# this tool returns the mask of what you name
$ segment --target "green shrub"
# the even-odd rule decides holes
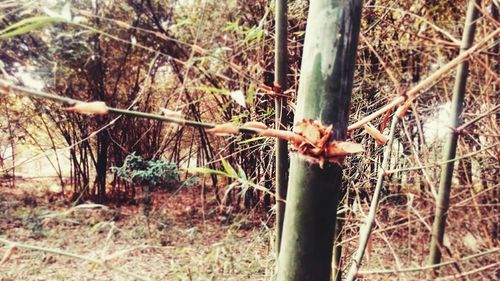
[[[179,178],[180,174],[177,165],[168,161],[159,159],[157,160],[145,160],[140,156],[136,155],[135,152],[126,157],[125,161],[121,167],[112,167],[112,171],[115,172],[118,177],[132,183],[140,184],[142,186],[147,186],[151,188],[157,188],[167,190],[171,190],[180,184]]]

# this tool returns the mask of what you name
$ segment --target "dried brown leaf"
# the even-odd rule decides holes
[[[318,148],[310,148],[308,151],[310,155],[316,156],[320,156],[322,154],[323,150],[324,149]]]
[[[64,110],[83,114],[90,114],[103,115],[108,113],[108,108],[104,102],[100,101],[97,101],[93,102],[79,102],[74,105],[74,106],[66,108],[64,108]]]
[[[2,265],[9,261],[13,254],[15,254],[17,251],[17,247],[15,246],[10,246],[3,256],[1,260],[0,261],[0,265]]]
[[[323,132],[323,135],[320,140],[317,144],[318,147],[320,148],[324,148],[326,143],[327,143],[331,136],[332,135],[333,127],[331,124],[330,126],[326,127]]]
[[[374,127],[373,126],[369,124],[366,124],[363,126],[366,132],[372,137],[373,137],[378,145],[382,145],[388,142],[388,137],[384,135]]]
[[[383,119],[379,126],[379,131],[382,132],[383,132],[387,125],[390,117],[393,111],[394,110],[391,110],[387,111],[384,115]]]
[[[331,142],[327,147],[325,150],[325,153],[327,157],[345,156],[356,153],[363,152],[364,150],[361,144],[354,143],[350,142]]]
[[[319,126],[310,120],[308,121],[303,121],[302,123],[298,123],[296,126],[295,132],[301,135],[307,139],[307,140],[313,144],[319,143],[321,138],[321,134]]]
[[[210,129],[207,129],[206,132],[221,136],[224,136],[238,134],[239,132],[239,130],[237,126],[232,123],[225,123],[223,124],[217,125],[214,127]]]
[[[265,124],[261,122],[249,121],[251,122],[248,122],[244,123],[242,127],[252,128],[255,129],[264,130],[268,129],[268,126]]]

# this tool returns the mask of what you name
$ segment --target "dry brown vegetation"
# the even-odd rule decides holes
[[[272,231],[266,227],[269,223],[262,214],[235,214],[217,212],[213,200],[204,210],[197,190],[184,190],[174,195],[162,192],[155,194],[155,205],[147,221],[138,206],[97,206],[85,204],[77,208],[69,206],[67,201],[47,191],[52,182],[45,180],[19,181],[16,190],[3,186],[1,198],[1,231],[6,239],[97,259],[111,266],[143,277],[149,280],[240,280],[244,278],[250,280],[268,280],[274,262],[270,246]],[[93,262],[59,254],[19,247],[0,267],[1,281],[14,280],[125,280],[131,278]],[[8,247],[1,251],[2,256],[7,252]]]
[[[273,139],[243,135],[224,137],[211,135],[201,128],[168,126],[158,121],[109,115],[93,117],[74,114],[51,102],[18,97],[0,87],[0,176],[0,238],[45,249],[1,248],[0,280],[125,280],[134,278],[105,266],[109,265],[151,280],[270,280],[275,263],[273,218],[274,197],[256,187],[274,191]],[[73,1],[72,14],[86,18],[80,25],[60,23],[33,29],[30,33],[0,40],[0,78],[31,87],[43,80],[43,91],[87,101],[104,101],[109,106],[158,113],[165,109],[180,111],[186,119],[217,124],[258,121],[273,127],[275,92],[264,90],[273,88],[273,47],[274,31],[273,8],[267,1],[179,1],[129,1],[108,2],[92,8],[90,1]],[[427,265],[443,143],[440,134],[448,128],[445,122],[455,74],[450,70],[420,92],[399,123],[372,236],[359,274],[366,280],[414,280],[431,279]],[[442,248],[444,265],[439,272],[439,280],[500,280],[499,216],[499,74],[498,36],[471,55],[465,102],[444,244]],[[409,1],[365,0],[349,121],[351,125],[396,99],[457,57],[467,1],[435,0]],[[350,139],[364,146],[364,153],[345,158],[343,198],[339,213],[344,227],[338,241],[342,248],[342,268],[348,268],[371,202],[384,147],[362,129],[351,130]],[[132,151],[147,159],[165,159],[183,168],[213,169],[190,188],[176,186],[154,192],[152,212],[145,218],[138,183],[127,182],[110,173],[110,167],[121,166]],[[289,1],[289,90],[281,94],[288,95],[287,112],[292,117],[297,93],[308,1]],[[23,0],[0,2],[0,30],[30,16],[45,15],[44,5],[55,11],[64,6]],[[475,43],[499,29],[498,0],[481,1]],[[38,170],[21,165],[24,161],[39,163],[35,155],[59,150],[59,158],[50,157],[56,177],[40,181],[28,178]],[[372,127],[387,135],[390,115],[386,113],[370,122]],[[230,94],[240,89],[245,94],[246,108],[234,101]],[[53,184],[63,186],[64,195],[46,190]],[[227,164],[238,173],[232,177],[219,176],[228,172]],[[191,177],[181,169],[181,182]],[[24,79],[20,73],[30,74],[35,82]],[[80,255],[68,258],[57,250]],[[88,202],[103,203],[95,207]]]

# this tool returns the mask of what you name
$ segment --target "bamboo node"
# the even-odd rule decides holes
[[[295,125],[294,133],[301,138],[295,138],[299,141],[292,141],[291,149],[304,157],[307,161],[319,165],[322,169],[325,163],[331,163],[341,166],[345,156],[364,151],[363,147],[359,144],[351,142],[330,140],[333,132],[333,126],[324,126],[319,120],[304,119]]]

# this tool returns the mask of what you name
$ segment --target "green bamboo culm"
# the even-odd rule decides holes
[[[333,140],[342,140],[346,138],[356,53],[360,28],[362,0],[341,1],[325,0],[311,0],[306,31],[298,99],[295,116],[295,123],[305,118],[319,120],[326,125],[333,125]],[[280,253],[278,259],[276,281],[330,281],[334,232],[338,202],[341,195],[342,168],[335,164],[327,164],[322,168],[305,160],[301,155],[292,153],[285,215]]]
[[[446,141],[443,153],[443,160],[447,161],[441,168],[440,182],[437,200],[435,208],[435,214],[432,229],[432,235],[430,247],[430,264],[438,264],[441,259],[441,253],[440,249],[442,246],[449,203],[450,194],[454,165],[454,161],[449,161],[455,158],[458,138],[458,133],[451,129],[446,136]],[[460,116],[462,112],[469,64],[468,60],[464,60],[457,68],[453,91],[450,128],[457,128],[460,124]],[[464,52],[472,46],[478,17],[478,11],[477,9],[480,5],[481,0],[469,0],[468,5],[460,52]]]
[[[274,84],[280,86],[281,92],[285,92],[287,88],[287,70],[288,66],[287,59],[287,0],[276,0],[276,4],[275,19],[276,23],[275,46],[275,67]],[[281,241],[282,231],[285,209],[285,205],[284,200],[286,200],[287,189],[288,153],[288,145],[286,140],[277,139],[275,148],[276,154],[276,180],[275,178],[277,204],[276,209],[276,257],[279,254]],[[286,98],[283,96],[276,96],[275,101],[275,123],[276,129],[285,129],[288,122],[286,111]]]

